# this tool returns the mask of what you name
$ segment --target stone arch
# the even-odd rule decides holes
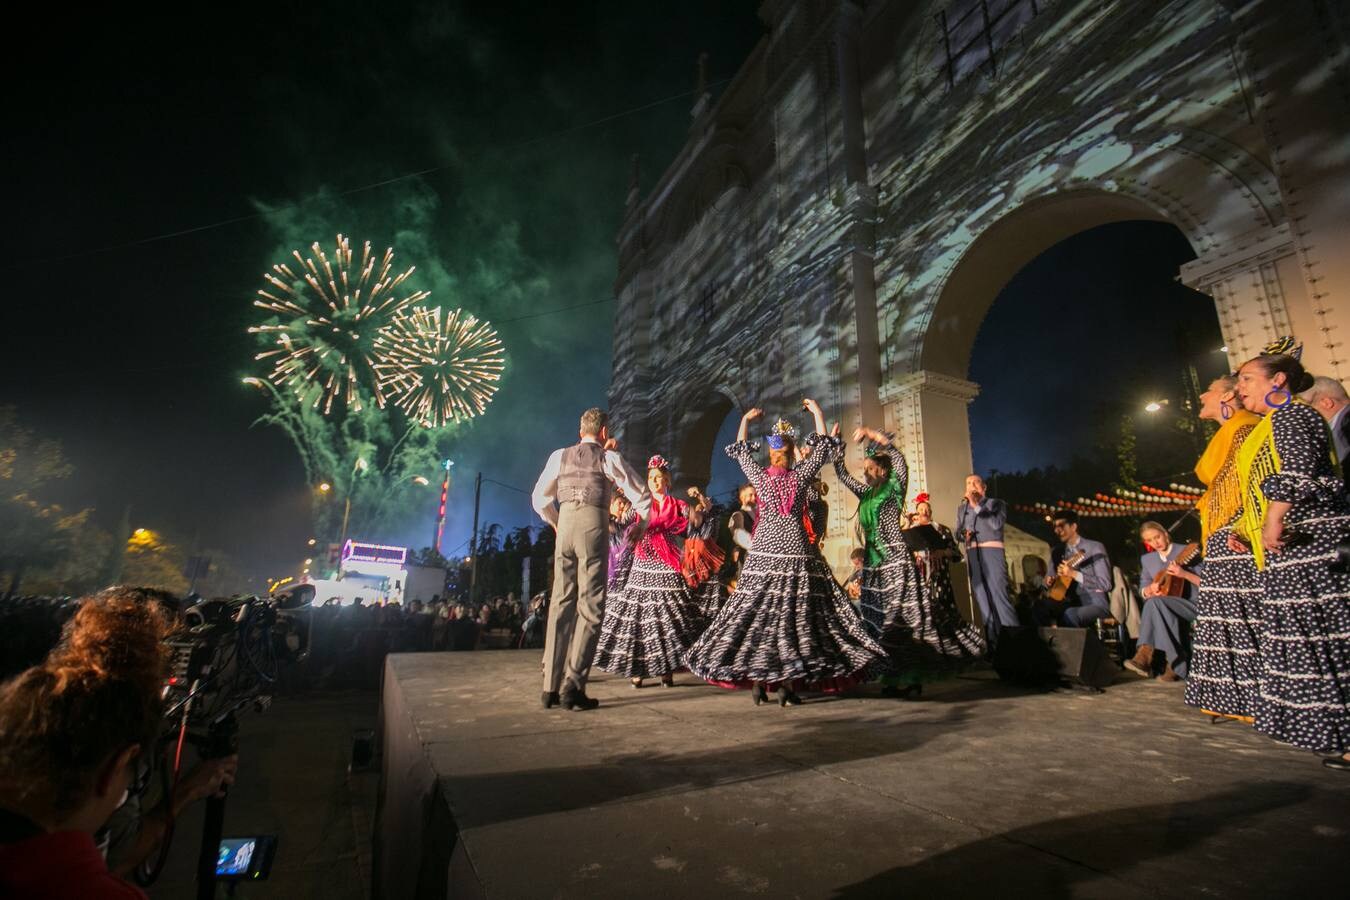
[[[680,486],[695,485],[706,487],[711,476],[712,454],[718,450],[714,445],[714,439],[730,411],[744,408],[741,399],[730,388],[719,385],[706,388],[684,398],[674,418],[678,443],[672,450],[675,481]]]
[[[918,369],[963,379],[968,376],[971,350],[982,322],[999,293],[1020,270],[1051,247],[1076,234],[1101,225],[1130,220],[1149,220],[1178,224],[1154,206],[1129,195],[1117,192],[1075,190],[1055,193],[1030,200],[1000,218],[973,239],[948,272],[921,328],[921,348],[917,356]]]
[[[971,353],[980,325],[998,295],[1019,270],[1060,241],[1100,225],[1131,220],[1163,221],[1177,227],[1201,256],[1233,252],[1251,232],[1268,233],[1279,219],[1279,208],[1269,209],[1260,193],[1204,168],[1194,155],[1172,153],[1173,169],[1156,156],[1148,161],[1147,173],[1136,164],[1048,186],[1015,202],[989,202],[953,230],[958,237],[920,263],[921,275],[904,286],[913,293],[897,361],[880,393],[889,427],[894,428],[911,461],[912,490],[928,490],[938,508],[954,510],[963,479],[973,468],[967,407],[978,393],[978,386],[968,381]],[[1220,176],[1234,192],[1229,199],[1216,201],[1204,196]],[[1179,184],[1187,171],[1210,171],[1212,177],[1194,185],[1189,195]]]

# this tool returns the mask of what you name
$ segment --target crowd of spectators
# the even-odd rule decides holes
[[[284,675],[282,690],[377,686],[386,653],[458,651],[542,647],[547,603],[541,592],[523,606],[512,593],[475,604],[434,596],[430,601],[378,604],[361,599],[343,606],[337,598],[316,599],[312,608],[300,613],[300,620],[309,631],[309,658]],[[58,639],[63,625],[76,613],[80,602],[72,598],[12,597],[0,601],[0,681],[40,663]]]

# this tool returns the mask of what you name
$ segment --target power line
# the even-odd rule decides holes
[[[206,369],[212,367],[207,362],[197,361],[157,366],[114,368],[103,365],[74,368],[68,367],[58,371],[36,372],[24,371],[23,378],[54,378],[79,376],[92,371],[107,373],[140,374],[173,371],[188,371]],[[505,319],[484,320],[495,326],[519,322],[613,302],[612,296],[596,300],[554,308]]]
[[[485,477],[481,479],[484,482],[489,483],[515,491],[524,494],[529,495],[532,493],[518,487],[511,485]]]
[[[52,257],[24,260],[0,267],[7,270],[43,265],[133,248],[258,219],[277,212],[300,209],[306,201],[300,200],[258,212],[230,217],[199,225]],[[567,136],[652,109],[691,96],[699,91],[695,89],[652,101],[557,131],[533,137],[494,151],[493,160],[500,160],[504,154]],[[411,179],[422,177],[452,168],[456,163],[444,163],[400,174],[373,182],[337,191],[336,196],[343,197],[377,189]],[[709,90],[729,83],[729,78],[710,83],[705,90]]]

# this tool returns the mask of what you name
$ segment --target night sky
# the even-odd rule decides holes
[[[311,490],[284,434],[250,425],[267,406],[240,378],[263,373],[246,327],[260,318],[250,303],[267,266],[316,240],[330,247],[336,233],[396,248],[398,263],[417,265],[434,303],[463,307],[496,323],[512,362],[488,415],[459,435],[446,552],[454,553],[469,537],[473,472],[528,490],[548,452],[573,437],[579,410],[605,401],[609,372],[615,245],[632,153],[641,154],[644,188],[653,183],[687,137],[696,57],[707,50],[714,82],[730,77],[762,33],[753,2],[677,4],[419,4],[274,4],[265,15],[221,15],[209,31],[134,11],[73,15],[63,10],[8,54],[10,95],[4,143],[7,343],[0,403],[14,403],[23,422],[63,442],[76,473],[49,498],[71,507],[95,506],[97,521],[111,529],[131,503],[133,524],[230,553],[255,575],[291,572],[304,553]],[[1062,457],[1074,438],[1047,443],[1037,435],[1044,422],[1080,422],[1107,395],[1166,391],[1180,359],[1170,322],[1180,309],[1218,342],[1212,307],[1169,282],[1190,249],[1164,226],[1126,224],[1080,236],[1045,255],[1010,285],[981,332],[971,377],[985,386],[972,411],[977,466],[1012,470]],[[484,520],[509,527],[533,523],[525,495],[491,484],[484,488]],[[420,547],[431,543],[435,498],[429,490],[425,512],[410,510],[406,532],[377,537]],[[1016,357],[1017,377],[992,361]]]

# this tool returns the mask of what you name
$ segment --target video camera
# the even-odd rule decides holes
[[[169,705],[166,716],[177,729],[179,713],[186,713],[190,723],[208,722],[226,711],[239,710],[253,702],[268,704],[282,664],[300,662],[309,652],[309,624],[299,613],[311,607],[316,588],[303,584],[265,598],[246,595],[197,601],[182,612],[182,627],[166,641],[171,653],[170,675],[165,688],[165,698]]]
[[[141,809],[150,808],[170,794],[182,768],[184,744],[193,743],[202,759],[220,758],[237,753],[237,712],[251,706],[260,713],[270,706],[283,666],[302,662],[309,653],[310,637],[308,615],[316,590],[312,585],[302,584],[266,597],[248,595],[195,601],[181,612],[181,626],[166,641],[171,660],[170,673],[164,686],[165,724],[156,752],[151,754],[138,782]],[[202,852],[198,875],[199,896],[204,896],[216,877],[214,868],[223,817],[224,798],[210,798],[207,803]],[[137,882],[146,887],[158,877],[166,860],[172,837],[172,826],[159,847],[134,873]]]

